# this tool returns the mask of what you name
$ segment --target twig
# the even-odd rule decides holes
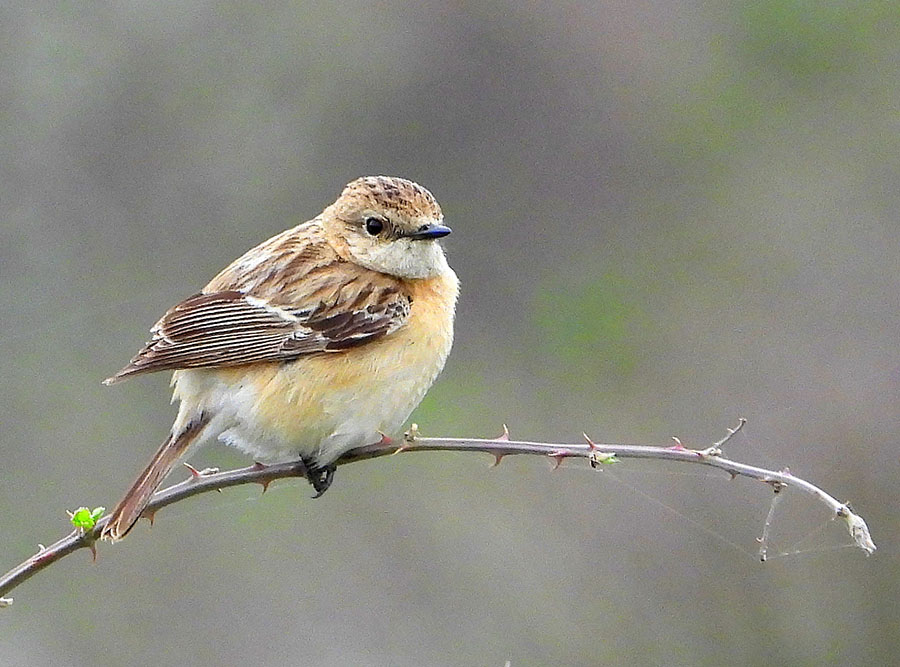
[[[768,553],[769,539],[770,530],[773,522],[775,513],[778,503],[782,496],[780,493],[784,487],[781,483],[776,482],[772,484],[774,492],[768,513],[765,520],[762,534],[758,541],[760,545],[759,556],[761,562],[766,562]]]
[[[840,502],[820,488],[786,471],[773,471],[729,460],[721,456],[721,447],[745,424],[742,418],[739,425],[724,438],[703,450],[686,449],[678,440],[673,447],[594,443],[585,435],[586,443],[556,444],[510,440],[506,428],[503,435],[495,439],[445,438],[418,438],[413,428],[399,448],[385,437],[378,443],[349,451],[336,461],[336,465],[344,465],[404,452],[454,451],[459,452],[485,452],[495,457],[496,464],[509,455],[534,455],[548,457],[557,467],[567,458],[585,458],[595,468],[615,461],[615,457],[660,460],[703,465],[721,469],[735,477],[744,476],[773,485],[798,488],[815,496],[829,507],[834,516],[844,520],[856,545],[870,555],[875,549],[865,521],[851,510],[849,504]],[[275,479],[304,476],[306,472],[301,461],[269,465],[255,464],[244,468],[221,472],[200,471],[184,481],[159,491],[154,495],[143,516],[151,520],[161,508],[199,494],[228,487],[251,483],[261,484],[264,488]],[[3,596],[35,574],[70,553],[83,548],[95,551],[95,545],[108,518],[104,517],[89,531],[72,533],[38,552],[0,578],[0,607],[7,606],[13,601]]]

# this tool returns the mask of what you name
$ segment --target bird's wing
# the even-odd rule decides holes
[[[104,382],[109,384],[138,373],[185,368],[236,366],[254,362],[287,361],[305,354],[341,351],[368,343],[391,333],[404,325],[409,315],[411,298],[400,280],[343,260],[327,247],[300,244],[291,251],[268,253],[269,261],[257,262],[255,253],[265,246],[253,249],[216,277],[204,290],[171,308],[152,328],[152,338],[127,366]]]

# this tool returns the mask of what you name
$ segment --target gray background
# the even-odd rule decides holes
[[[16,605],[0,614],[0,663],[28,665],[258,664],[339,665],[848,664],[888,664],[898,650],[898,435],[900,287],[898,57],[900,18],[896,3],[627,1],[585,3],[297,3],[179,2],[5,3],[0,10],[0,448],[0,530],[4,570],[66,531],[65,508],[113,504],[162,439],[174,414],[163,373],[107,389],[98,383],[136,352],[156,318],[250,246],[317,213],[356,176],[380,173],[410,177],[433,190],[455,232],[446,245],[463,285],[455,348],[443,375],[414,417],[426,435],[493,436],[507,421],[515,437],[572,442],[585,430],[600,441],[707,445],[743,414],[751,423],[727,450],[739,460],[790,469],[849,501],[868,519],[880,551],[867,560],[814,500],[789,492],[777,516],[772,561],[762,566],[754,554],[771,493],[764,485],[700,470],[630,461],[600,473],[574,462],[553,473],[542,459],[517,459],[491,470],[487,455],[403,455],[340,470],[333,490],[314,503],[305,483],[282,481],[265,494],[250,486],[194,499],[161,513],[152,532],[143,524],[121,545],[71,556],[15,591]],[[219,446],[195,454],[194,465],[242,466],[247,460]]]

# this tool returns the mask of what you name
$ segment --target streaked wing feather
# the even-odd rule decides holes
[[[111,383],[135,374],[155,371],[189,368],[235,366],[254,362],[287,361],[305,354],[335,352],[361,345],[393,332],[404,324],[409,314],[411,300],[396,280],[347,263],[337,261],[316,267],[317,279],[306,283],[315,288],[307,296],[317,299],[281,304],[277,294],[249,294],[232,289],[194,295],[171,308],[152,329],[152,338],[127,366],[105,382]],[[287,290],[295,300],[303,294],[302,277]],[[320,271],[331,278],[329,285]]]

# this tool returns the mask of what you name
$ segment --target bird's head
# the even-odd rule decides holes
[[[372,270],[408,279],[427,278],[437,275],[448,268],[439,239],[449,234],[451,230],[443,224],[443,214],[436,200],[428,190],[411,181],[394,177],[375,176],[360,178],[348,184],[336,202],[326,209],[322,219],[327,233],[333,241],[342,245],[353,261]]]

